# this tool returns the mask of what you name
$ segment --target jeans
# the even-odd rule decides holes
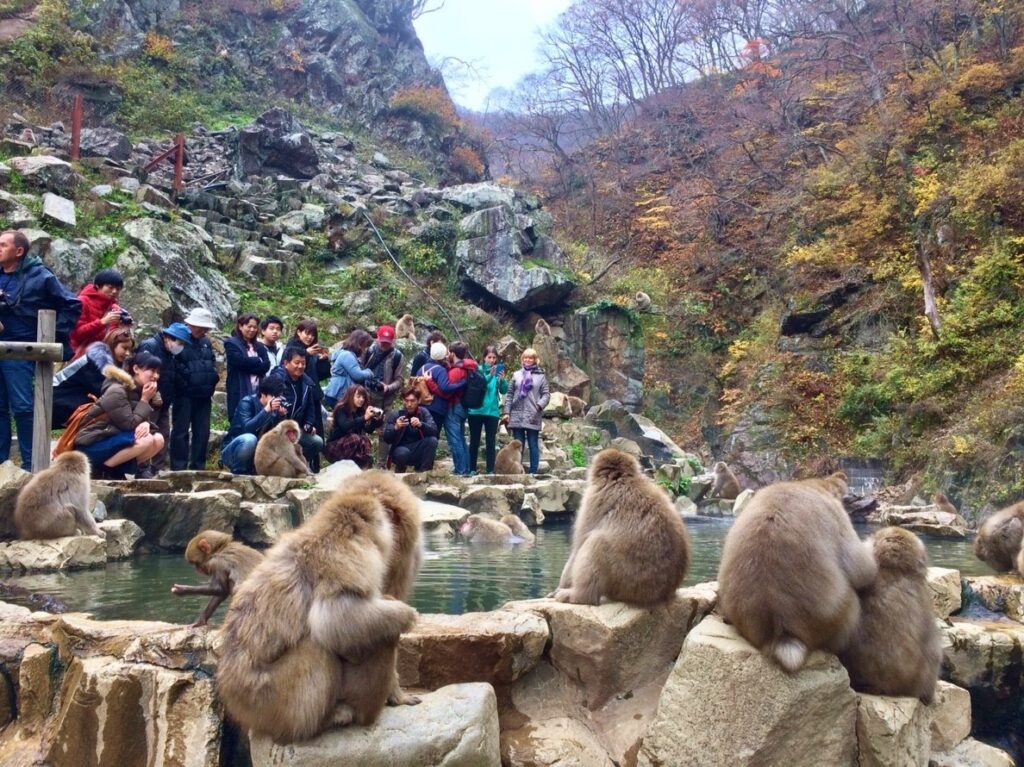
[[[11,416],[13,415],[16,426],[23,469],[31,472],[33,435],[33,387],[35,363],[27,360],[2,360],[0,364],[0,462],[8,460],[12,441]]]
[[[438,443],[437,437],[426,437],[411,444],[402,445],[395,447],[391,454],[391,458],[397,473],[403,473],[407,466],[412,466],[415,471],[426,471],[432,469]]]
[[[170,455],[171,469],[175,471],[188,469],[201,470],[205,468],[210,432],[210,423],[212,398],[177,397],[173,404]],[[191,428],[191,446],[189,435]]]
[[[222,448],[221,462],[232,473],[238,475],[255,475],[254,456],[259,438],[255,434],[244,433],[233,439]]]
[[[477,469],[481,433],[482,429],[485,434],[485,451],[486,473],[490,474],[494,472],[494,467],[496,455],[496,438],[499,420],[497,416],[474,415],[470,414],[468,418],[470,438],[469,443],[469,455],[470,467],[473,471]]]
[[[444,431],[452,457],[454,466],[454,473],[458,475],[468,475],[470,470],[468,453],[464,435],[464,428],[467,412],[460,402],[450,406],[444,421]]]
[[[515,428],[513,431],[513,436],[529,448],[529,474],[535,474],[538,472],[540,455],[539,442],[539,430],[520,428]]]

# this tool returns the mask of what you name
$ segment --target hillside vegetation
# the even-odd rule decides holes
[[[1018,498],[1024,490],[1024,352],[1024,100],[1023,10],[1013,3],[914,2],[901,7],[856,3],[804,35],[790,34],[784,46],[761,39],[746,44],[736,68],[668,88],[637,102],[620,130],[602,135],[531,182],[543,188],[580,271],[595,277],[611,267],[592,287],[626,302],[636,289],[648,292],[663,312],[646,316],[649,403],[690,447],[704,442],[762,478],[785,468],[810,469],[844,455],[887,458],[893,479],[920,478],[927,489],[944,488],[973,508]],[[925,282],[935,295],[931,321],[925,316]]]

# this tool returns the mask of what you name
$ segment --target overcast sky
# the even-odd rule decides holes
[[[520,77],[540,67],[536,53],[539,41],[538,31],[552,22],[558,14],[571,4],[571,0],[446,0],[439,10],[422,15],[415,23],[418,35],[431,62],[437,64],[447,57],[454,57],[473,64],[480,79],[461,82],[448,78],[448,85],[454,99],[459,104],[478,110],[482,109],[491,90],[498,87],[511,88]]]

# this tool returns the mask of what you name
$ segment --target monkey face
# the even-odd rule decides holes
[[[472,516],[468,516],[459,529],[460,534],[466,536],[476,529],[477,525],[477,520]]]
[[[299,435],[297,431],[293,429],[290,429],[286,431],[287,438],[293,443],[298,443]]]

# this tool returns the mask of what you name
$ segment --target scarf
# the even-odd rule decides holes
[[[522,376],[516,396],[516,400],[526,398],[532,390],[533,386],[532,375],[536,367],[532,366],[533,367],[524,367],[522,370]]]

